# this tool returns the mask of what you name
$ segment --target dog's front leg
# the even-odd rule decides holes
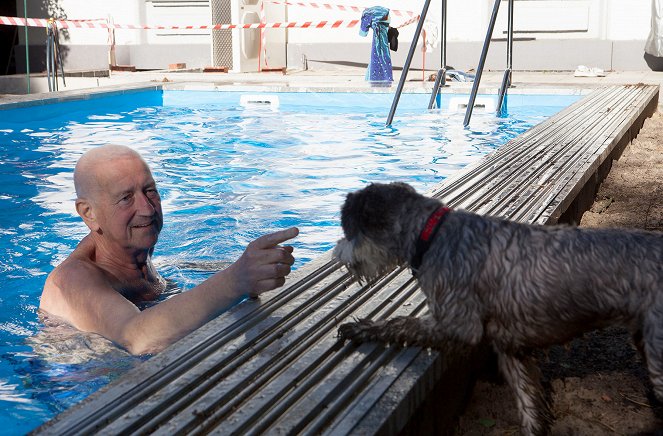
[[[521,434],[526,435],[544,435],[548,433],[550,425],[553,421],[553,416],[549,405],[540,382],[540,371],[534,358],[528,355],[519,357],[496,350],[498,355],[498,361],[501,372],[514,392],[521,421]]]
[[[354,322],[342,324],[339,328],[339,334],[341,338],[360,342],[377,341],[387,344],[396,344],[406,346],[410,345],[434,348],[442,348],[448,340],[441,333],[436,323],[429,317],[421,317],[402,316],[386,320],[373,321],[365,319]]]

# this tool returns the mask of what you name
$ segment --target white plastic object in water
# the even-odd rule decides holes
[[[240,105],[245,108],[267,108],[274,111],[278,110],[279,104],[279,97],[276,95],[264,94],[252,95],[250,94],[240,95]]]
[[[478,97],[475,99],[473,111],[494,112],[496,111],[496,105],[495,98],[491,97]],[[449,111],[454,112],[465,111],[468,105],[469,101],[469,97],[451,97],[449,101]]]

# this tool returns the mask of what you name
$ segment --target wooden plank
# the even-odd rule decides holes
[[[544,144],[545,153],[543,153],[538,163],[528,175],[528,183],[519,183],[508,203],[511,209],[502,213],[504,205],[497,205],[493,208],[493,212],[503,216],[508,216],[512,219],[519,220],[525,219],[522,213],[543,202],[545,197],[567,183],[569,176],[589,152],[590,148],[603,136],[611,121],[606,116],[605,106],[601,109],[583,117],[583,122],[565,137],[555,141]],[[626,109],[629,99],[621,93],[613,97],[619,102],[619,109]]]
[[[585,109],[580,103],[576,103],[564,111],[526,132],[522,135],[506,144],[488,157],[480,161],[473,167],[467,169],[457,176],[446,181],[434,195],[457,207],[469,209],[476,209],[485,198],[485,192],[495,188],[517,176],[521,169],[540,159],[540,153],[545,152],[546,143],[555,141],[557,136],[562,129],[572,128],[575,122]],[[594,93],[582,100],[586,104],[601,104],[593,101],[601,94]],[[555,125],[559,129],[549,128]]]
[[[611,88],[594,93],[540,124],[502,147],[498,151],[479,162],[475,168],[468,169],[457,179],[452,179],[443,185],[443,189],[436,195],[447,200],[453,206],[479,211],[485,202],[490,202],[493,197],[485,194],[488,192],[503,191],[503,185],[512,183],[526,171],[530,171],[534,165],[544,165],[555,157],[555,150],[550,150],[550,146],[561,142],[567,137],[576,137],[584,131],[578,127],[579,121],[617,96]],[[504,189],[504,196],[508,195],[513,188]],[[482,210],[483,213],[490,213],[490,210]],[[523,183],[517,182],[516,188]]]
[[[595,147],[591,153],[568,179],[566,184],[558,188],[556,197],[551,199],[546,209],[537,216],[532,218],[533,222],[544,224],[555,223],[568,208],[580,191],[603,163],[607,161],[618,145],[625,140],[629,141],[633,138],[627,133],[636,124],[636,132],[640,129],[643,119],[650,116],[656,108],[659,90],[657,86],[639,86],[635,89],[641,90],[636,99],[632,100],[628,107],[622,111],[611,108],[611,114],[619,114],[612,117],[611,133],[605,134],[601,141],[595,141]],[[619,123],[619,117],[627,118],[631,123]]]

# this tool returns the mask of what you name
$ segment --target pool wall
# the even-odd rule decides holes
[[[334,94],[353,93],[369,93],[390,104],[394,96],[395,89],[389,88],[374,88],[362,86],[292,86],[281,84],[266,85],[262,84],[254,85],[243,83],[222,84],[194,82],[157,83],[153,81],[130,84],[121,84],[103,87],[67,90],[63,90],[56,93],[47,93],[24,95],[3,95],[0,101],[0,110],[5,110],[23,107],[39,106],[79,100],[92,100],[153,90],[170,91],[198,91],[202,92],[217,91],[222,91],[230,93],[309,93],[313,92]],[[592,91],[591,87],[521,87],[510,89],[508,95],[510,104],[518,105],[520,95],[536,95],[546,99],[545,101],[554,105],[557,98],[563,101],[571,96],[578,96],[586,95]],[[414,86],[405,87],[403,94],[404,99],[411,94],[423,94],[430,95],[431,89],[422,85]],[[441,90],[441,95],[469,95],[469,88],[463,87],[448,87]],[[496,96],[498,89],[488,86],[481,86],[478,91],[480,96]],[[422,109],[427,109],[427,103]]]

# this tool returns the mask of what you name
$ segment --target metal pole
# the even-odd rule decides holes
[[[58,76],[56,58],[55,30],[53,23],[50,28],[51,34],[51,67],[53,82],[53,90],[58,92]]]
[[[464,120],[464,125],[466,128],[469,124],[480,81],[489,47],[501,0],[496,0],[494,6],[487,32],[474,81]]]
[[[49,92],[53,91],[52,87],[51,72],[51,40],[50,27],[47,27],[46,32],[47,32],[46,51],[46,64],[47,80]]]
[[[446,70],[447,66],[446,59],[446,47],[447,25],[446,26],[447,18],[447,0],[442,0],[441,7],[441,36],[442,40],[441,47],[441,68]]]
[[[52,91],[56,91],[57,82],[56,81],[55,61],[54,52],[54,47],[53,40],[52,29],[49,28],[49,56],[48,61],[50,64],[50,78],[52,86]]]
[[[438,98],[440,88],[445,85],[447,68],[446,63],[446,22],[447,0],[442,0],[441,8],[441,44],[440,53],[441,65],[436,78],[428,105],[428,109],[432,109]],[[440,106],[439,101],[437,103],[438,109]]]
[[[423,26],[431,0],[426,0],[422,10],[418,24],[403,68],[402,73],[391,107],[387,120],[386,126],[391,126],[398,103],[410,66]]]
[[[25,43],[26,65],[27,91],[27,95],[31,93],[30,84],[30,73],[29,50],[28,28],[27,23],[27,0],[24,0],[24,17],[26,20],[26,26],[24,26],[25,32]]]
[[[50,47],[49,56],[50,68],[51,76],[50,76],[52,84],[53,91],[57,91],[57,84],[55,58],[54,49],[55,51],[54,42],[52,29],[53,28],[49,27],[49,49]]]
[[[496,112],[498,116],[500,116],[505,113],[504,108],[506,104],[506,99],[507,89],[510,85],[511,70],[508,67],[504,72],[503,77],[498,93],[498,101],[496,107]]]
[[[49,76],[52,86],[52,91],[57,91],[57,74],[55,62],[55,49],[53,35],[53,31],[51,25],[49,25],[48,30],[48,39],[49,49],[47,53],[48,57],[47,61],[48,61],[50,68],[50,76]]]
[[[66,87],[66,83],[63,64],[62,60],[60,44],[59,43],[59,30],[56,26],[55,29],[55,40],[54,38],[57,56],[57,62],[60,67],[61,74],[63,83],[63,86]]]
[[[498,96],[498,101],[496,111],[499,116],[505,114],[506,110],[508,89],[511,85],[512,67],[513,34],[513,0],[509,0],[508,9],[508,21],[507,44],[507,67],[504,73]]]
[[[429,102],[428,109],[432,109],[436,102],[438,95],[440,87],[444,86],[445,82],[446,68],[440,68],[437,73],[436,79],[434,83],[433,88]],[[437,104],[439,109],[440,104]]]
[[[513,18],[514,4],[514,0],[509,0],[508,9],[508,33],[507,56],[507,66],[510,71],[512,70],[513,48]]]

